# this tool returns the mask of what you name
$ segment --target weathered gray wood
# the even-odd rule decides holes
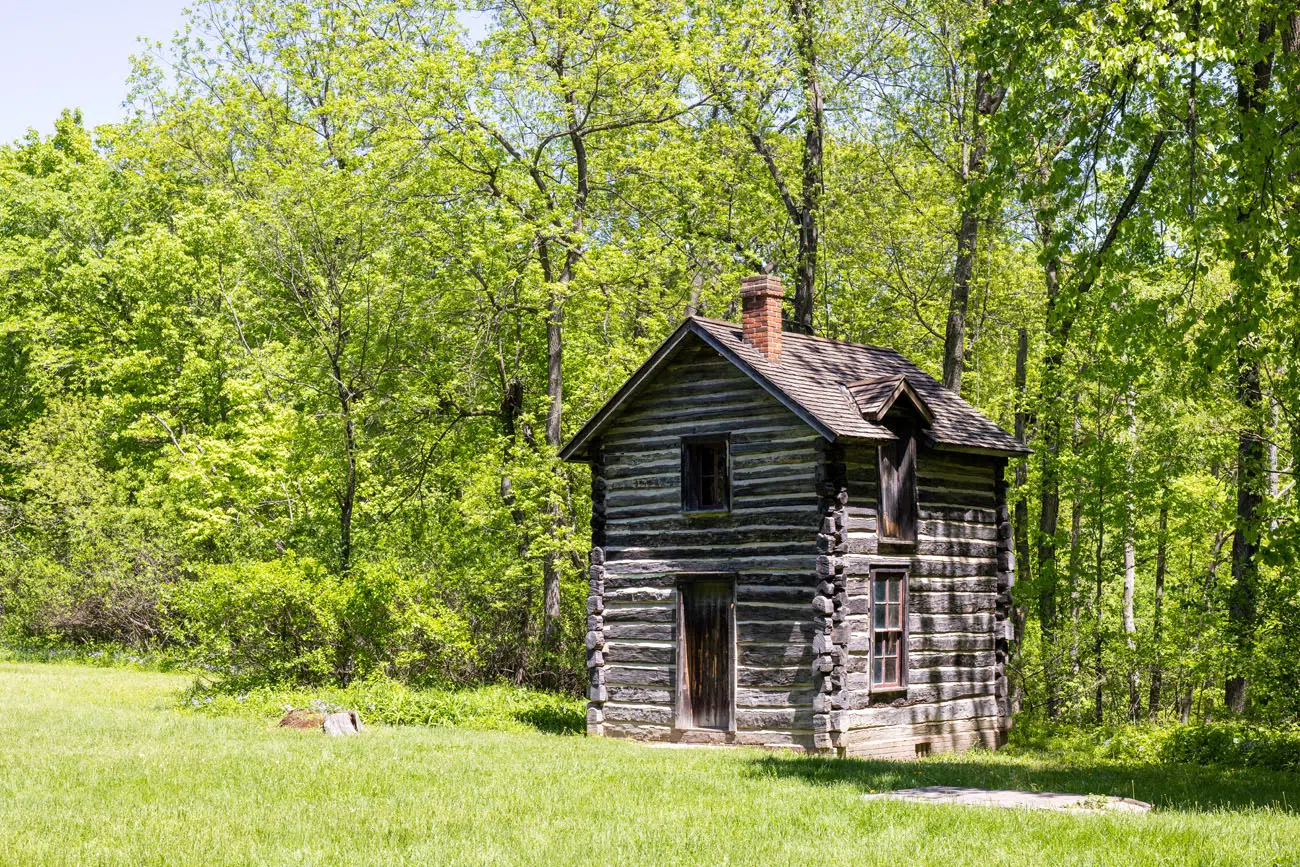
[[[799,622],[749,623],[738,623],[737,628],[738,641],[745,642],[810,643],[815,628],[810,621]]]
[[[675,635],[675,625],[671,623],[657,624],[631,623],[614,623],[606,626],[604,632],[605,640],[627,640],[640,639],[663,640],[673,640]]]
[[[788,729],[807,729],[811,727],[813,714],[810,707],[797,709],[736,709],[736,729],[758,730]]]
[[[736,704],[738,708],[783,708],[792,709],[804,707],[810,707],[814,693],[811,684],[803,688],[783,689],[738,689],[736,695]]]
[[[993,611],[995,600],[994,594],[988,592],[974,593],[958,593],[938,591],[927,592],[914,587],[909,587],[908,607],[910,612],[917,614],[970,614]],[[847,616],[866,616],[870,614],[870,597],[866,595],[852,595],[848,597]]]
[[[615,685],[607,685],[607,693],[609,701],[637,704],[653,704],[672,705],[674,691],[670,688],[655,688]]]
[[[609,701],[603,707],[606,723],[606,733],[610,734],[609,727],[609,722],[629,722],[646,723],[665,726],[671,726],[673,722],[673,708],[666,706],[654,705],[626,704]]]
[[[742,665],[737,672],[738,685],[745,687],[769,687],[811,685],[812,679],[808,666],[777,668],[752,668]]]
[[[766,644],[743,643],[738,646],[740,665],[757,668],[768,666],[779,666],[796,667],[804,671],[813,656],[811,642],[782,643]]]
[[[738,622],[787,621],[799,621],[808,619],[813,609],[810,606],[811,594],[807,594],[805,599],[801,603],[787,604],[745,602],[736,604],[736,618]]]
[[[604,652],[606,661],[613,664],[625,663],[666,665],[670,666],[675,664],[676,656],[675,648],[672,644],[658,645],[649,645],[619,642],[609,642]]]
[[[803,585],[791,587],[779,586],[763,586],[743,583],[736,586],[736,599],[738,604],[766,602],[791,605],[806,604],[811,598],[811,592],[809,588]],[[800,575],[801,580],[807,581],[807,576]],[[745,576],[741,576],[741,581],[745,580]]]
[[[607,604],[603,614],[604,620],[607,627],[615,623],[635,622],[646,623],[670,623],[675,621],[676,611],[675,607],[671,605],[635,605]]]
[[[675,666],[645,667],[634,667],[611,664],[612,660],[604,668],[606,681],[609,685],[652,686],[673,687],[676,683]]]
[[[834,728],[846,731],[859,728],[866,728],[969,719],[976,717],[997,715],[996,699],[992,696],[976,698],[965,698],[945,703],[897,707],[887,706],[848,711],[833,711],[831,715]]]

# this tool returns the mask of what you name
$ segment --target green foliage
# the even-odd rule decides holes
[[[218,683],[199,679],[182,696],[179,707],[205,714],[242,716],[270,720],[279,718],[290,708],[307,708],[326,713],[341,710],[357,710],[365,724],[374,722],[392,725],[449,726],[472,729],[512,731],[538,730],[555,734],[576,734],[585,731],[585,702],[572,696],[501,684],[449,689],[414,688],[399,682],[380,677],[354,681],[347,686],[310,689],[260,686],[240,691],[229,680]]]
[[[1273,727],[1228,723],[1218,723],[1180,727],[1172,730],[1164,740],[1160,755],[1167,760],[1205,765],[1254,768],[1275,771],[1300,772],[1300,726]]]
[[[443,683],[471,676],[476,661],[468,625],[419,582],[404,578],[384,564],[365,564],[340,577],[315,560],[290,553],[274,561],[204,566],[194,578],[174,585],[166,600],[173,617],[173,641],[188,649],[197,665],[222,673],[230,684],[242,688],[271,684],[319,685],[330,682],[344,683],[376,674],[401,677],[413,683]]]
[[[1300,53],[1284,10],[1269,4],[818,2],[798,24],[786,4],[480,2],[468,34],[463,9],[435,0],[366,0],[351,4],[225,0],[197,5],[172,46],[137,60],[129,121],[89,132],[73,112],[0,152],[0,642],[35,648],[119,646],[136,655],[165,649],[250,685],[348,683],[378,675],[421,685],[509,680],[575,691],[582,684],[586,471],[557,463],[556,449],[688,313],[735,318],[737,278],[763,265],[788,278],[799,256],[787,202],[814,188],[822,205],[814,323],[822,335],[890,346],[939,372],[960,212],[977,202],[981,223],[970,288],[964,396],[1009,428],[1019,412],[1034,456],[1008,472],[1024,538],[1014,599],[1026,638],[1008,668],[1023,715],[1113,726],[1128,720],[1222,717],[1224,678],[1250,676],[1250,715],[1269,723],[1298,718],[1300,364],[1297,101]],[[813,55],[827,122],[818,176],[802,175]],[[1254,63],[1269,74],[1256,106],[1242,110],[1235,80]],[[1002,101],[987,115],[972,113],[973,81],[981,69]],[[991,149],[971,178],[977,123]],[[1020,332],[1028,348],[1024,389],[1014,379]],[[1238,517],[1242,493],[1261,497],[1257,515]]]

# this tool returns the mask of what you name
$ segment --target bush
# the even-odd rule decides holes
[[[458,689],[414,689],[391,679],[376,677],[339,687],[302,688],[262,686],[240,691],[227,684],[198,680],[182,698],[181,705],[184,709],[207,714],[277,719],[290,708],[310,708],[323,712],[350,709],[358,711],[363,721],[397,725],[451,726],[495,730],[538,730],[560,734],[582,733],[585,729],[585,700],[570,696],[502,684]]]
[[[189,648],[196,665],[221,674],[235,689],[274,684],[316,685],[348,682],[378,674],[426,685],[444,685],[472,673],[475,647],[466,622],[417,580],[405,578],[383,564],[363,564],[344,577],[332,573],[316,560],[291,554],[274,561],[204,566],[193,580],[174,585],[167,599],[177,644]]]
[[[1178,727],[1171,730],[1163,745],[1161,755],[1167,761],[1197,764],[1255,768],[1279,771],[1300,772],[1300,726],[1269,727],[1229,723]]]
[[[168,575],[142,556],[141,562],[87,564],[84,570],[70,568],[48,557],[34,556],[21,560],[4,557],[0,567],[0,640],[17,647],[48,648],[109,645],[131,649],[139,653],[156,648],[162,641],[164,630],[159,604],[160,588],[168,579]]]

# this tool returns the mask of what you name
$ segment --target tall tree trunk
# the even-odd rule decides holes
[[[553,452],[562,447],[563,355],[563,301],[552,295],[547,323],[548,408],[546,430],[546,442]],[[543,557],[543,637],[551,644],[558,638],[561,609],[561,597],[559,553],[548,550]],[[558,504],[552,503],[547,506],[553,530],[558,535],[561,526],[562,516]]]
[[[961,166],[961,181],[963,202],[957,235],[957,250],[945,337],[942,378],[943,386],[954,393],[960,393],[965,359],[968,304],[980,223],[980,205],[977,185],[983,172],[987,153],[987,139],[984,120],[995,112],[1002,99],[1002,91],[993,87],[990,72],[982,70],[976,74],[970,121],[971,127],[965,163]]]
[[[1126,670],[1129,697],[1128,708],[1128,720],[1137,722],[1141,711],[1139,674],[1136,656],[1137,650],[1136,636],[1137,630],[1134,611],[1134,598],[1136,586],[1136,528],[1134,478],[1134,457],[1137,447],[1137,427],[1132,393],[1126,399],[1129,422],[1128,429],[1130,444],[1124,508],[1125,519],[1124,530],[1124,576],[1122,620],[1127,653]]]
[[[1043,644],[1044,684],[1048,719],[1056,720],[1059,708],[1059,677],[1057,663],[1057,605],[1058,581],[1056,558],[1056,538],[1060,500],[1057,460],[1060,446],[1059,396],[1057,392],[1069,326],[1058,310],[1060,302],[1060,260],[1052,240],[1054,227],[1050,219],[1039,219],[1037,223],[1038,234],[1048,253],[1044,268],[1044,278],[1046,287],[1047,351],[1045,355],[1040,405],[1041,416],[1039,420],[1041,465],[1039,484],[1040,510],[1037,543],[1040,630]]]
[[[1158,523],[1157,550],[1153,606],[1152,657],[1148,702],[1148,718],[1153,722],[1157,720],[1160,708],[1163,676],[1161,653],[1163,604],[1167,566],[1168,528],[1168,506],[1167,497],[1162,497]]]
[[[1014,482],[1017,494],[1014,515],[1014,528],[1015,550],[1018,581],[1027,586],[1032,586],[1032,563],[1030,558],[1028,484],[1028,458],[1018,458],[1014,472]],[[1018,332],[1015,374],[1016,408],[1014,420],[1016,440],[1022,444],[1027,443],[1029,422],[1027,386],[1028,333],[1026,328],[1020,327]],[[1021,645],[1020,641],[1023,628],[1023,606],[1015,605],[1013,592],[1013,619],[1016,641],[1012,651],[1018,660]],[[1013,712],[1019,709],[1021,702],[1020,688],[1018,680],[1011,699]]]
[[[816,37],[816,0],[791,0],[790,12],[797,34],[796,52],[798,56],[806,106],[804,146],[802,155],[800,205],[792,215],[798,226],[798,248],[792,330],[806,334],[813,334],[813,315],[819,251],[819,224],[823,194],[823,160],[825,120]]]
[[[1099,484],[1097,539],[1095,552],[1094,623],[1094,716],[1096,725],[1101,725],[1104,720],[1104,693],[1106,674],[1103,652],[1103,629],[1104,543],[1105,535],[1104,512],[1104,495]]]
[[[1129,697],[1128,714],[1129,721],[1136,721],[1140,713],[1139,678],[1136,657],[1137,646],[1135,637],[1137,631],[1134,613],[1134,598],[1136,579],[1136,558],[1134,534],[1131,519],[1125,529],[1124,552],[1123,625],[1128,659],[1126,665]]]
[[[1260,369],[1258,361],[1243,361],[1238,383],[1237,399],[1253,420],[1238,434],[1237,506],[1231,553],[1232,565],[1232,582],[1228,596],[1229,632],[1233,651],[1225,684],[1225,704],[1232,713],[1244,713],[1247,705],[1248,676],[1247,672],[1253,650],[1257,613],[1258,574],[1257,545],[1253,539],[1267,473],[1264,442],[1255,422],[1261,404]]]
[[[1069,652],[1070,672],[1072,678],[1077,684],[1081,663],[1081,618],[1083,590],[1082,585],[1082,557],[1081,538],[1083,503],[1077,489],[1071,500],[1071,521],[1068,564],[1068,573],[1071,605],[1070,610],[1071,632]],[[1077,409],[1074,414],[1072,447],[1077,454],[1080,440],[1081,423]]]
[[[1247,707],[1248,670],[1254,646],[1257,606],[1258,567],[1254,537],[1261,498],[1267,483],[1265,451],[1260,412],[1262,401],[1260,365],[1252,345],[1247,298],[1237,298],[1238,330],[1236,399],[1246,414],[1245,426],[1238,433],[1237,488],[1237,507],[1232,549],[1232,584],[1228,597],[1228,617],[1232,651],[1225,680],[1225,703],[1231,712],[1243,713]],[[1237,104],[1240,143],[1244,152],[1250,154],[1255,146],[1253,130],[1265,113],[1265,97],[1271,86],[1274,56],[1270,50],[1248,67],[1243,65],[1237,69]],[[1249,247],[1243,242],[1238,254],[1237,278],[1249,285],[1258,281]],[[1261,21],[1256,37],[1259,46],[1271,44],[1277,29],[1274,20]],[[1238,211],[1238,225],[1249,222],[1253,207],[1245,197]]]

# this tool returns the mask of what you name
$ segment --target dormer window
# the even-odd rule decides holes
[[[724,512],[730,510],[730,484],[729,443],[726,438],[688,439],[682,441],[682,506],[684,512]]]
[[[882,541],[915,542],[917,537],[916,439],[912,424],[901,420],[888,426],[898,439],[879,446],[880,505],[879,534]]]
[[[879,536],[882,542],[914,543],[917,537],[918,507],[916,469],[918,432],[932,423],[935,418],[928,404],[904,373],[847,383],[844,387],[865,419],[887,430],[894,437],[878,447],[880,489]]]

